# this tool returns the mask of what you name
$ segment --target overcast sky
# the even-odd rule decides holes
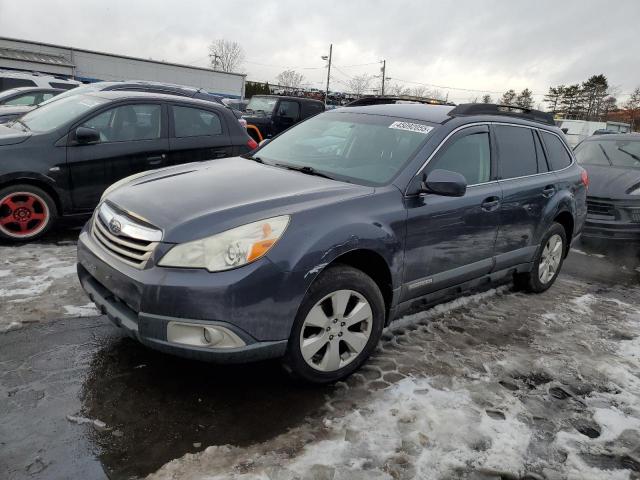
[[[325,0],[321,2],[280,0],[243,1],[189,0],[171,1],[131,0],[70,1],[44,0],[0,0],[0,35],[82,48],[203,66],[208,64],[208,45],[213,39],[222,38],[241,42],[247,57],[242,69],[249,80],[274,81],[277,74],[288,67],[298,70],[310,85],[321,88],[326,81],[325,63],[320,57],[328,53],[329,44],[333,43],[332,89],[341,90],[350,77],[364,73],[379,74],[380,60],[387,59],[387,77],[408,87],[424,84],[431,89],[436,88],[458,102],[482,96],[485,91],[496,97],[509,88],[520,90],[527,87],[534,91],[538,103],[550,85],[581,82],[593,74],[604,73],[618,92],[621,100],[640,83],[640,49],[638,44],[640,21],[640,0],[592,1],[504,0],[410,1],[388,0],[347,1]]]

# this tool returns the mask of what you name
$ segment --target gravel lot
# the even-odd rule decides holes
[[[11,478],[57,478],[248,479],[539,479],[640,479],[640,272],[635,251],[608,252],[582,246],[570,256],[555,287],[541,295],[518,294],[505,285],[405,317],[391,326],[371,362],[345,382],[319,389],[290,382],[274,363],[232,367],[218,367],[174,358],[148,350],[125,338],[96,313],[79,291],[73,272],[73,233],[34,246],[0,247],[0,322],[5,333],[0,336],[0,467]]]

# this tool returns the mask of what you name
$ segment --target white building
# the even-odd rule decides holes
[[[32,71],[74,78],[83,82],[123,80],[143,80],[177,84],[200,88],[217,95],[234,98],[244,98],[245,74],[216,71],[211,69],[138,58],[23,40],[0,37],[0,69],[6,69],[22,71]]]
[[[631,130],[630,124],[626,123],[609,121],[604,122],[566,119],[556,121],[557,125],[564,131],[566,128],[565,136],[570,147],[574,147],[584,139],[592,135],[597,130],[605,130],[618,133],[629,133]]]

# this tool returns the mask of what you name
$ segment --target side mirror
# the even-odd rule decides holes
[[[421,193],[430,193],[443,196],[457,197],[461,197],[465,195],[467,186],[466,180],[464,176],[456,172],[440,169],[436,169],[429,173],[429,175],[424,177],[421,186]]]
[[[79,144],[87,144],[96,143],[100,141],[100,133],[96,130],[92,128],[84,127],[78,127],[75,132],[76,139]]]
[[[264,139],[259,142],[258,146],[261,147],[267,144],[272,140],[268,138],[266,139]]]

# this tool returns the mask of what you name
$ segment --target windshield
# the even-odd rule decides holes
[[[394,178],[423,143],[432,127],[414,120],[405,121],[397,118],[364,114],[334,112],[318,115],[290,129],[260,149],[256,154],[264,163],[279,164],[295,167],[309,167],[316,171],[337,179],[368,185],[384,185]]]
[[[574,152],[579,164],[623,167],[640,168],[640,138],[631,140],[627,139],[623,140],[617,140],[605,139],[594,141],[586,141],[580,144]]]
[[[249,102],[246,108],[247,111],[251,113],[256,112],[263,112],[269,115],[273,110],[277,101],[277,98],[253,96]]]
[[[58,101],[53,102],[45,105],[44,104],[24,115],[15,121],[30,130],[35,132],[46,133],[58,129],[66,123],[73,120],[99,105],[107,102],[108,100],[97,97],[85,95],[73,95]]]

